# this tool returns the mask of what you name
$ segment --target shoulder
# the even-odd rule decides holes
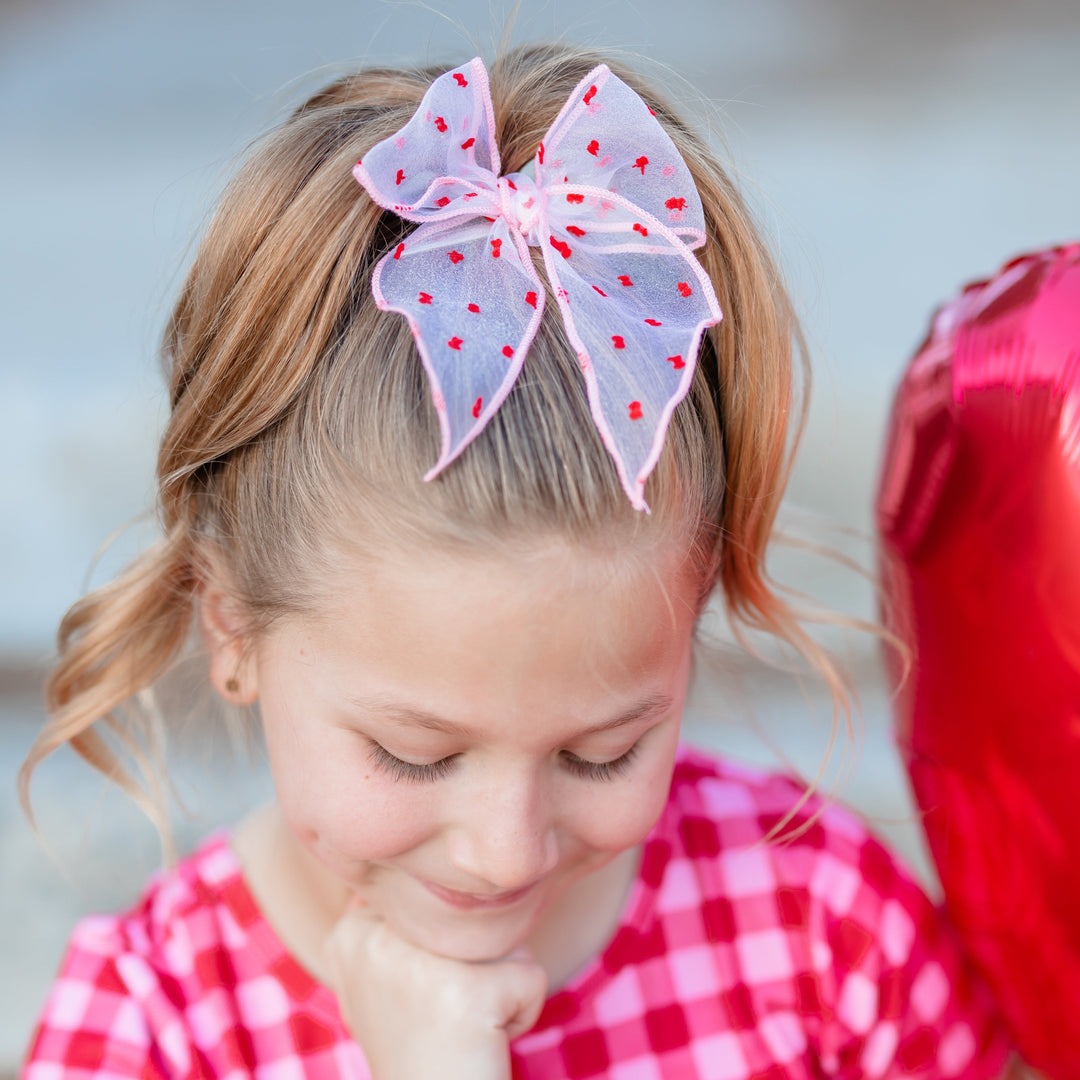
[[[902,890],[905,883],[915,884],[910,873],[874,836],[856,813],[810,790],[796,777],[712,756],[691,748],[682,748],[674,773],[669,808],[678,839],[678,854],[692,859],[716,857],[745,866],[768,863],[779,876],[776,885],[800,882],[842,908],[861,876],[869,886],[883,892]]]
[[[241,869],[224,834],[216,834],[175,866],[160,871],[151,878],[138,902],[127,912],[114,916],[95,916],[83,920],[74,929],[69,948],[69,957],[90,956],[124,959],[124,966],[133,971],[143,960],[163,977],[186,975],[205,966],[205,956],[217,947],[241,942],[245,912],[249,907],[252,920],[258,915],[243,884]]]
[[[712,757],[690,749],[681,753],[672,783],[672,863],[692,873],[732,925],[732,931],[752,923],[776,937],[797,938],[808,948],[827,946],[832,971],[854,968],[868,949],[876,949],[900,965],[920,943],[935,940],[943,926],[941,916],[908,869],[877,839],[855,813],[812,792],[794,777]]]
[[[737,967],[747,1014],[759,1014],[768,1001],[801,1016],[823,1064],[860,1060],[870,1075],[902,1075],[926,1069],[928,1075],[993,1076],[1000,1070],[1008,1048],[990,996],[967,965],[952,927],[901,861],[878,840],[855,813],[813,793],[791,776],[748,767],[688,749],[681,752],[673,779],[666,834],[672,848],[656,901],[661,913],[685,907],[688,895],[697,894],[708,939],[727,949]]]
[[[725,875],[725,893],[741,896],[749,888],[801,888],[837,915],[846,915],[861,907],[884,902],[888,897],[920,907],[929,903],[910,871],[877,839],[857,814],[817,793],[792,776],[707,755],[689,747],[682,750],[674,773],[669,807],[677,840],[675,853],[681,858],[715,860],[730,871]]]
[[[227,976],[229,950],[244,938],[235,897],[225,895],[240,881],[239,868],[223,836],[214,836],[183,862],[153,877],[135,907],[122,915],[86,917],[76,925],[58,974],[45,1001],[26,1066],[25,1080],[51,1080],[81,1070],[119,1076],[154,1076],[167,1063],[166,1073],[183,1075],[200,1071],[184,1014],[208,983],[220,985]]]

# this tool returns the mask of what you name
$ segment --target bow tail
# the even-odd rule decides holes
[[[377,264],[371,283],[378,307],[405,315],[426,370],[440,427],[440,454],[424,479],[431,480],[474,440],[510,392],[540,322],[545,294],[521,236],[511,231],[502,217],[490,222],[482,217],[465,224],[458,222],[424,224]]]
[[[722,318],[710,281],[698,262],[682,242],[651,246],[649,250],[595,245],[566,233],[566,239],[544,249],[545,263],[561,307],[568,335],[579,355],[594,421],[615,464],[622,486],[636,509],[647,510],[643,486],[658,461],[673,410],[690,390],[702,334]],[[553,238],[559,240],[559,224],[553,224]]]

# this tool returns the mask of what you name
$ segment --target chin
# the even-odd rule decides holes
[[[526,911],[492,913],[488,912],[448,913],[439,917],[432,917],[431,913],[416,913],[412,918],[407,911],[401,910],[384,916],[398,934],[421,948],[450,959],[467,962],[478,962],[502,959],[526,943],[542,913],[531,905]]]
[[[451,959],[466,962],[482,962],[502,959],[527,942],[531,928],[527,923],[516,928],[486,927],[442,929],[429,925],[421,927],[400,926],[394,927],[399,933],[423,949]]]

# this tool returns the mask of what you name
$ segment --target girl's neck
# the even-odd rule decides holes
[[[323,951],[326,938],[347,907],[350,897],[347,887],[306,851],[286,824],[275,802],[249,815],[234,832],[231,844],[244,872],[246,882],[262,912],[292,956],[320,982],[328,983]],[[548,975],[549,993],[561,987],[606,946],[616,929],[639,866],[640,848],[631,848],[600,869],[572,883],[543,915],[527,942]]]

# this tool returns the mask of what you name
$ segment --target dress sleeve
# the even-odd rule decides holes
[[[162,1080],[175,1074],[155,1046],[144,1011],[122,969],[129,966],[115,919],[96,918],[84,920],[75,930],[57,976],[47,996],[20,1075],[22,1080],[76,1080],[92,1077],[96,1080]]]
[[[1009,1060],[1010,1042],[989,991],[965,958],[956,934],[941,909],[932,904],[920,887],[876,839],[865,832],[853,866],[825,860],[815,889],[828,912],[824,928],[834,977],[832,1018],[822,1030],[821,1060],[832,1076],[848,1078],[990,1080],[1002,1076]]]

